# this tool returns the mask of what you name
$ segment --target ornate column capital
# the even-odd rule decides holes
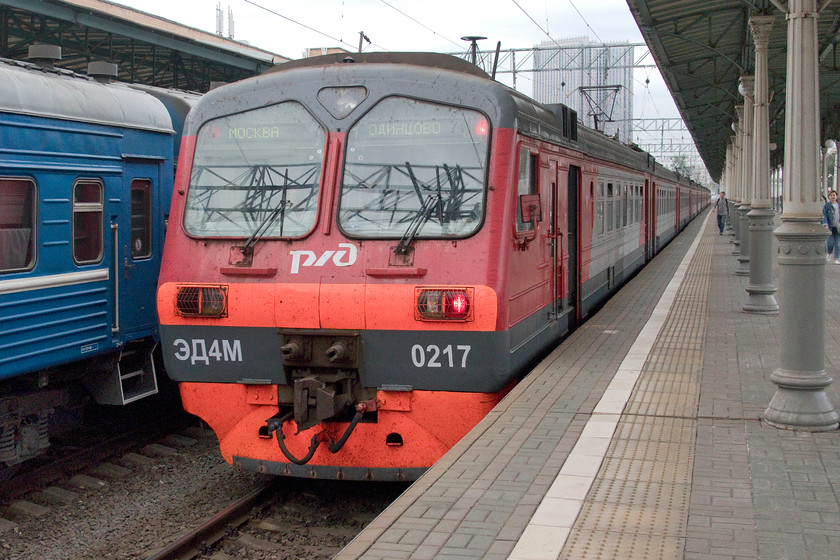
[[[736,138],[741,131],[744,118],[744,104],[737,104],[735,107],[736,119],[733,123],[735,134],[736,132]],[[737,143],[737,137],[736,140]]]
[[[757,49],[762,48],[766,49],[768,45],[771,32],[775,22],[775,17],[771,15],[752,15],[749,20],[749,24],[753,39]]]
[[[755,75],[742,75],[739,79],[739,90],[742,95],[747,99],[752,100],[754,92],[755,82]]]

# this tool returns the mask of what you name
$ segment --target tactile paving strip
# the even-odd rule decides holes
[[[656,482],[630,481],[623,481],[601,478],[596,481],[591,491],[590,500],[594,502],[605,502],[612,501],[619,504],[638,504],[643,502],[648,506],[659,510],[677,507],[687,507],[690,494],[690,486],[682,484],[667,484]]]
[[[656,536],[625,533],[573,529],[569,537],[561,558],[570,558],[616,560],[667,558],[683,558],[684,539],[673,539]],[[578,556],[567,555],[566,549],[573,549]]]
[[[700,381],[708,316],[708,301],[714,229],[707,227],[664,325],[650,353],[619,422],[606,456],[561,554],[561,559],[683,559],[685,539],[696,436]]]
[[[690,449],[689,441],[677,443],[670,441],[657,441],[646,439],[637,440],[623,439],[616,439],[607,453],[607,457],[614,457],[632,460],[642,460],[665,461],[671,463],[691,463],[693,459],[693,454]]]

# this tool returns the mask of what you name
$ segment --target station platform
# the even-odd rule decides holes
[[[778,316],[742,313],[749,277],[734,275],[737,263],[730,235],[719,236],[714,218],[707,209],[594,316],[545,358],[488,416],[361,533],[336,559],[500,559],[523,560],[570,559],[786,559],[835,560],[840,557],[840,432],[812,433],[775,429],[760,420],[777,387],[768,379],[779,361]],[[840,410],[840,265],[826,264],[826,370],[836,381],[826,390],[836,409]]]

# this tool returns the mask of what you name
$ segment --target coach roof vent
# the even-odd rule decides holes
[[[92,77],[97,81],[103,83],[110,83],[118,74],[118,65],[113,63],[102,61],[93,61],[88,64],[87,74]]]
[[[88,76],[89,76],[98,82],[105,84],[111,83],[111,80],[117,77],[117,65],[112,62],[106,62],[102,60],[96,60],[92,62],[88,62]]]
[[[55,67],[55,62],[61,60],[61,47],[56,45],[46,45],[41,44],[37,45],[30,45],[28,52],[28,60],[41,67],[51,69]]]
[[[561,104],[547,104],[546,107],[554,114],[561,124],[563,136],[573,141],[577,141],[578,137],[577,122],[577,112],[565,105]]]

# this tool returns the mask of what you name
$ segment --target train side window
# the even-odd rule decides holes
[[[605,231],[604,206],[605,204],[604,196],[605,198],[605,187],[603,181],[599,181],[598,188],[598,193],[596,205],[596,231],[598,235],[603,235]]]
[[[614,222],[614,218],[615,214],[613,209],[614,205],[614,192],[613,183],[609,182],[606,186],[606,213],[607,221],[606,228],[607,232],[613,231],[615,226]]]
[[[151,257],[151,245],[152,220],[151,205],[151,181],[147,179],[133,179],[130,188],[131,210],[130,220],[131,234],[131,259],[141,259]]]
[[[632,212],[631,204],[630,206],[629,201],[629,191],[628,186],[626,183],[622,185],[622,226],[627,226],[628,222],[628,214]]]
[[[529,152],[528,148],[523,147],[520,151],[519,176],[518,181],[516,215],[516,233],[533,231],[535,228],[535,221],[523,222],[521,205],[522,195],[537,194],[538,156]]]
[[[35,260],[35,251],[36,187],[33,181],[27,179],[11,178],[0,178],[0,273],[28,270],[34,266]]]
[[[623,186],[619,184],[616,185],[615,194],[616,198],[615,207],[616,212],[615,223],[616,229],[620,229],[622,227],[623,223],[622,215],[624,214],[624,201]]]
[[[104,189],[101,182],[88,180],[76,182],[73,191],[73,253],[74,261],[78,264],[88,264],[101,261],[104,249],[103,242]]]

